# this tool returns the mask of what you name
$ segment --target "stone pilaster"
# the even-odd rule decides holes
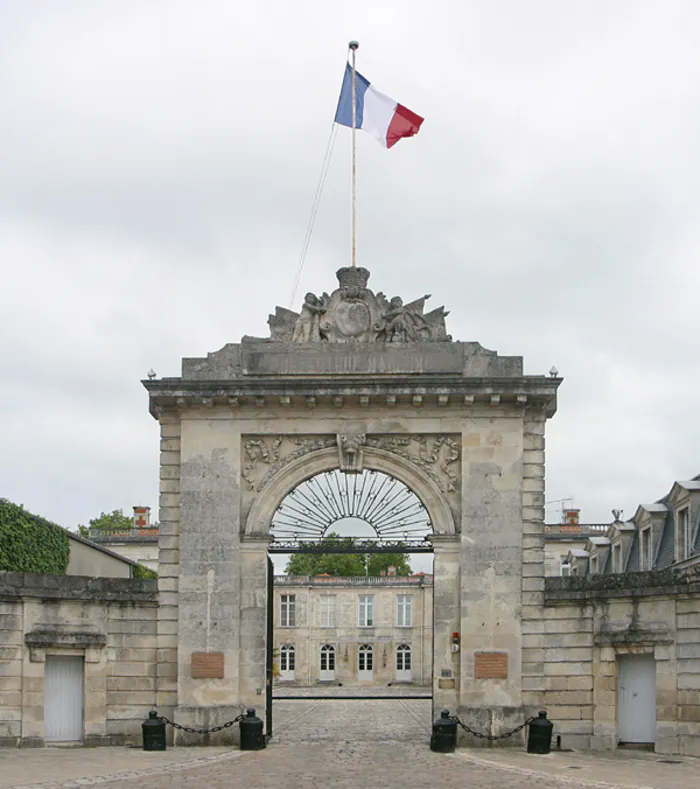
[[[157,653],[155,706],[161,714],[171,717],[177,704],[179,568],[181,423],[178,413],[172,410],[160,414],[160,472],[158,581],[159,597],[157,632]]]

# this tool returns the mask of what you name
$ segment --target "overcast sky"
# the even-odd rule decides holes
[[[287,306],[342,78],[348,39],[359,39],[358,68],[376,87],[427,118],[419,135],[385,151],[367,134],[359,134],[359,263],[372,271],[370,287],[409,299],[432,292],[431,306],[447,305],[452,336],[524,358],[527,374],[545,374],[555,364],[563,377],[557,414],[548,425],[547,500],[573,496],[584,521],[609,521],[613,506],[631,516],[637,505],[665,495],[673,481],[700,473],[698,408],[700,113],[700,2],[689,0],[467,0],[332,3],[210,0],[0,0],[0,357],[0,494],[70,529],[105,510],[141,503],[157,508],[158,432],[140,382],[151,366],[161,375],[179,375],[181,356],[201,356],[247,334],[267,336],[266,318],[276,304]],[[349,130],[340,129],[299,292],[333,290],[336,269],[349,262]]]

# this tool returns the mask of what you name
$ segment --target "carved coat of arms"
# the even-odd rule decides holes
[[[369,271],[363,268],[344,267],[337,272],[339,287],[330,294],[324,293],[320,296],[307,292],[300,313],[278,307],[268,320],[272,339],[284,342],[313,343],[318,342],[402,342],[451,341],[451,337],[446,333],[445,318],[449,313],[442,306],[425,314],[424,309],[428,294],[405,305],[399,295],[388,299],[382,292],[375,294],[367,286]]]

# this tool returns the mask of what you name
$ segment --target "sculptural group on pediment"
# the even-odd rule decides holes
[[[347,267],[337,271],[339,287],[330,294],[324,293],[320,296],[310,292],[306,294],[299,313],[279,307],[268,319],[272,340],[300,343],[341,342],[368,342],[401,343],[440,341],[452,341],[445,328],[445,318],[449,313],[442,307],[424,313],[428,294],[405,305],[401,297],[395,296],[389,299],[381,292],[376,294],[366,287],[369,276],[367,269]]]

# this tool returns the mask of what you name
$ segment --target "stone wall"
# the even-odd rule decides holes
[[[75,655],[84,657],[83,743],[90,745],[140,743],[141,724],[156,701],[156,640],[157,602],[156,581],[148,579],[141,580],[40,575],[2,572],[0,576],[0,745],[44,745],[44,680],[47,655]]]
[[[656,752],[700,756],[700,565],[683,569],[599,576],[547,579],[541,633],[530,635],[532,647],[537,648],[541,663],[524,678],[530,700],[546,708],[565,747],[615,748],[618,743],[618,679],[619,657],[631,654],[653,655],[656,668]]]

